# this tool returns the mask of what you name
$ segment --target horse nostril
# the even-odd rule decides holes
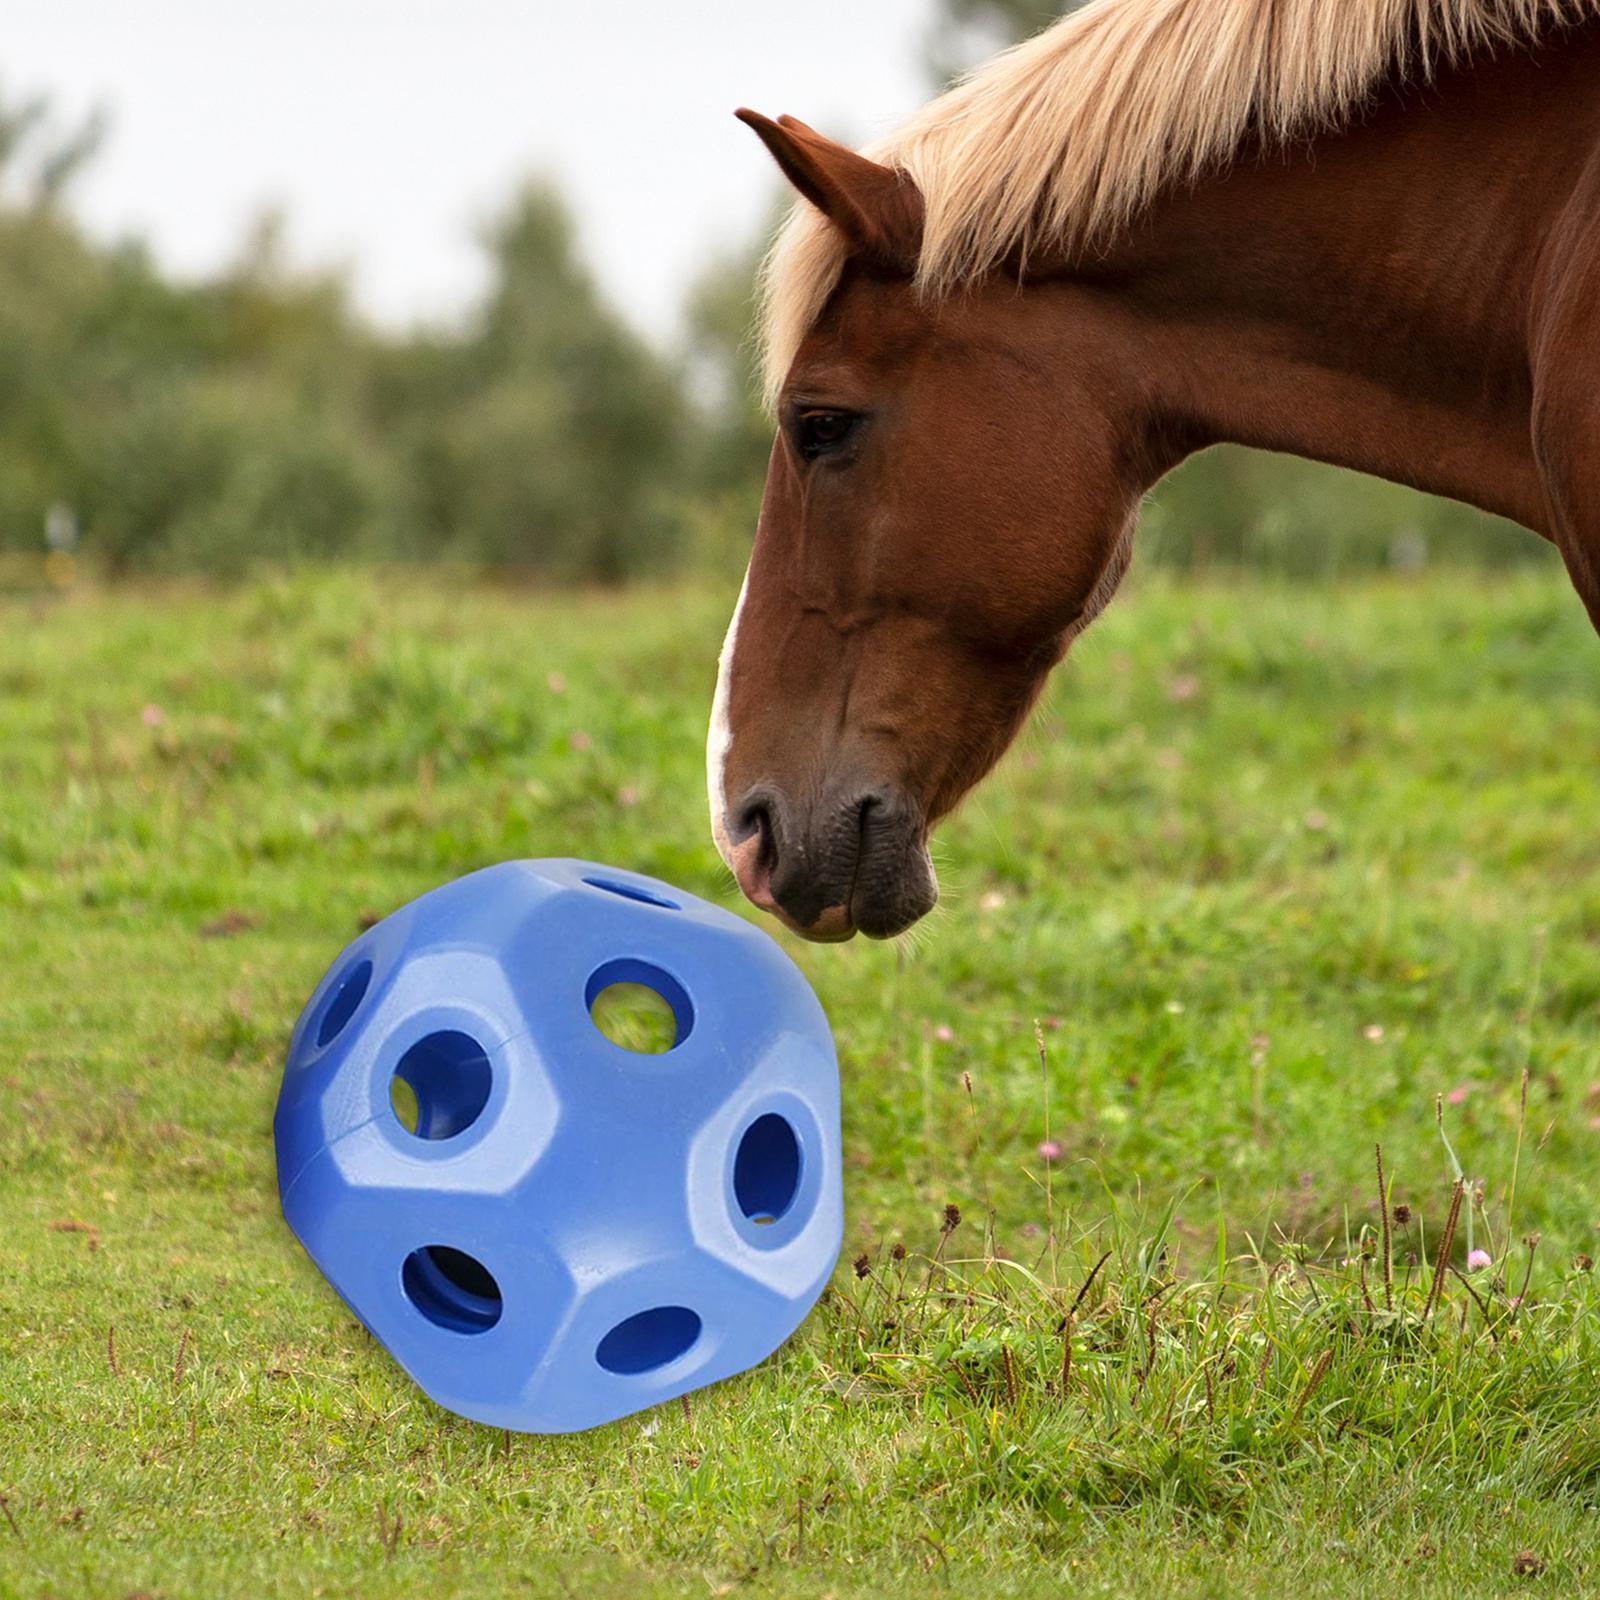
[[[770,870],[775,863],[776,853],[776,842],[770,812],[764,807],[758,807],[753,814],[753,821],[758,837],[758,847],[757,862],[758,868]]]
[[[857,805],[858,840],[864,846],[871,829],[882,821],[892,810],[889,796],[880,791],[872,791],[862,796]]]
[[[746,798],[733,817],[737,839],[748,839],[753,833],[757,840],[757,866],[769,870],[774,865],[777,853],[777,841],[770,797],[767,793],[759,791]]]

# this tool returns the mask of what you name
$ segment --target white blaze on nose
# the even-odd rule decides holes
[[[707,784],[712,835],[721,855],[729,867],[733,867],[733,853],[726,827],[725,766],[732,739],[728,718],[728,707],[733,661],[740,618],[748,586],[748,570],[720,652],[718,677],[712,706],[707,745]]]

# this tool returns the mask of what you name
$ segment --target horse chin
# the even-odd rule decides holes
[[[858,934],[870,939],[889,940],[900,936],[931,910],[937,899],[937,880],[931,862],[925,855],[914,873],[867,898],[859,891],[853,894],[849,904],[829,907],[811,923],[802,926],[767,894],[756,904],[776,917],[790,931],[812,943],[830,944],[847,942]]]
[[[937,878],[925,845],[919,843],[913,852],[886,870],[886,863],[869,859],[861,863],[847,903],[829,906],[809,924],[801,925],[769,896],[766,906],[792,931],[813,943],[843,943],[859,934],[873,940],[890,940],[904,933],[932,909],[938,898]]]
[[[819,943],[843,943],[853,938],[859,930],[852,918],[847,906],[828,908],[816,922],[807,927],[798,926],[780,912],[780,917],[791,929],[810,942]]]
[[[892,874],[859,877],[851,897],[849,912],[854,929],[871,939],[888,940],[903,934],[932,909],[938,898],[937,877],[925,845],[919,842],[914,852],[901,862]]]

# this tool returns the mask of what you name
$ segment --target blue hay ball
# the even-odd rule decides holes
[[[352,1310],[418,1384],[441,1405],[484,1424],[559,1433],[592,1427],[739,1372],[774,1352],[805,1318],[837,1261],[843,1226],[837,1065],[828,1024],[805,978],[770,938],[736,916],[651,878],[576,860],[499,864],[428,893],[367,931],[343,953],[312,996],[294,1031],[274,1125],[282,1206],[289,1226]],[[614,983],[644,983],[670,1005],[677,1039],[664,1054],[635,1053],[603,1036],[590,1015],[595,996]]]

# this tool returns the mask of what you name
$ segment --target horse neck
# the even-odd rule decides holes
[[[1573,31],[1538,52],[1509,52],[1445,74],[1429,88],[1392,89],[1358,126],[1284,155],[1247,161],[1159,205],[1116,253],[1093,272],[1145,333],[1145,421],[1161,468],[1212,442],[1236,442],[1332,462],[1470,502],[1546,532],[1546,510],[1529,436],[1533,386],[1527,324],[1538,290],[1541,252],[1600,135],[1600,104],[1592,91],[1600,55],[1600,28]]]

